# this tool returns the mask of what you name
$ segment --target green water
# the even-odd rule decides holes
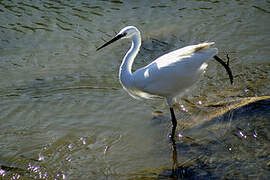
[[[134,69],[144,66],[155,58],[165,53],[184,46],[205,41],[215,41],[220,57],[224,58],[229,54],[235,81],[234,85],[230,85],[227,75],[223,68],[214,61],[210,62],[206,73],[201,79],[179,102],[189,112],[177,111],[180,126],[178,132],[196,125],[206,118],[200,114],[192,114],[205,105],[231,101],[239,98],[269,95],[270,81],[270,2],[265,0],[257,1],[201,1],[197,0],[185,1],[115,1],[111,0],[89,1],[63,1],[57,0],[35,1],[14,1],[0,0],[0,146],[0,177],[6,179],[126,179],[139,177],[145,173],[154,178],[158,176],[156,169],[172,167],[172,153],[171,144],[167,136],[170,131],[170,116],[166,103],[162,100],[144,102],[132,99],[122,88],[118,80],[118,68],[130,42],[122,41],[96,53],[96,48],[111,38],[122,28],[129,25],[134,25],[141,31],[143,40],[141,50],[135,61]],[[206,144],[210,138],[215,139],[216,135],[206,134],[199,131],[192,137]],[[228,177],[240,177],[236,174],[249,174],[245,169],[232,168]],[[201,148],[195,148],[179,139],[178,144],[189,147],[189,153],[202,153]],[[262,177],[270,171],[267,169],[255,171],[251,175]],[[184,162],[191,157],[178,152],[178,163]],[[266,146],[262,145],[257,149],[269,159]],[[269,131],[261,131],[266,134],[260,142],[269,143]],[[153,120],[153,111],[162,111],[163,115]],[[217,148],[216,153],[222,155],[227,149]],[[230,128],[226,127],[227,131],[222,134],[230,136]],[[269,129],[269,123],[257,126]],[[245,158],[252,157],[253,153],[247,153]],[[204,107],[205,114],[210,110]],[[197,120],[189,118],[195,115]],[[234,141],[243,142],[241,138]],[[190,137],[193,133],[187,133]]]

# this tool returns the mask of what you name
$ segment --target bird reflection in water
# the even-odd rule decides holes
[[[175,139],[173,137],[172,142],[172,161],[173,163],[172,168],[172,172],[171,176],[173,177],[177,177],[178,175],[177,171],[178,165],[178,160],[177,151]]]

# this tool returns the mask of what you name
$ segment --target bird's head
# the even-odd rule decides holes
[[[120,31],[117,35],[124,35],[123,38],[130,38],[135,35],[139,33],[140,33],[138,29],[136,27],[132,26],[128,26],[126,27],[121,30]]]
[[[136,27],[132,26],[128,26],[126,27],[121,30],[120,31],[114,38],[107,42],[103,45],[98,48],[97,47],[97,51],[103,48],[116,41],[120,39],[128,38],[132,38],[134,35],[139,34],[140,34],[139,30]]]

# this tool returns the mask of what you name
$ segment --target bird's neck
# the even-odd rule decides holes
[[[130,83],[132,78],[132,65],[137,54],[138,54],[141,44],[141,39],[139,33],[138,35],[134,35],[132,38],[132,44],[130,48],[124,57],[124,58],[120,67],[119,73],[119,77],[121,82],[123,86],[128,86],[128,83]]]

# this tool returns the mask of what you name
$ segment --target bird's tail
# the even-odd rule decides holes
[[[211,48],[211,46],[212,46],[216,43],[214,42],[206,42],[198,44],[196,48],[194,49],[194,53],[201,50],[205,50]]]
[[[206,42],[199,44],[194,48],[194,53],[196,57],[196,55],[203,61],[201,62],[205,62],[205,60],[208,60],[214,56],[218,53],[218,49],[214,47],[211,47],[216,43],[212,42]]]

